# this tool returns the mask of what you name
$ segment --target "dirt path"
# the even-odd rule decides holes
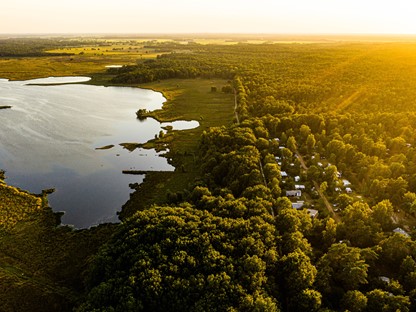
[[[335,212],[333,209],[332,205],[329,202],[325,195],[322,193],[318,184],[316,181],[312,181],[314,185],[316,190],[323,201],[327,209],[331,215],[331,216],[336,222],[340,222],[340,218]],[[307,170],[308,168],[305,163],[303,157],[297,152],[296,151],[295,155],[299,160],[303,169]]]
[[[233,89],[234,93],[234,103],[235,101],[234,111],[237,124],[240,124],[239,118],[237,110],[238,106],[237,97],[237,93],[235,89],[235,88]]]

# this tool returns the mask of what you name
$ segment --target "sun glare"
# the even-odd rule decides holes
[[[87,2],[78,0],[57,2],[48,0],[42,1],[42,6],[30,0],[16,0],[4,6],[0,12],[0,28],[2,33],[36,32],[69,32],[82,33],[105,32],[120,33],[157,32],[176,33],[180,32],[195,33],[201,32],[244,33],[343,33],[416,34],[416,20],[414,16],[416,9],[416,2],[407,0],[388,1],[358,0],[343,1],[325,0],[302,0],[284,1],[260,0],[255,2],[231,0],[227,1],[213,0],[208,2],[183,0],[173,2],[165,0],[139,1],[122,0],[117,2],[92,0]]]

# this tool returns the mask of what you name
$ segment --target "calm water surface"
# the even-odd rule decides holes
[[[90,79],[85,77],[60,77],[23,81],[8,81],[0,78],[0,105],[11,105],[12,109],[0,110],[0,168],[6,170],[8,184],[37,193],[46,188],[56,188],[56,192],[49,196],[49,202],[55,211],[66,211],[61,222],[82,228],[105,222],[117,222],[116,213],[127,200],[131,191],[129,183],[142,182],[143,176],[122,175],[121,171],[125,169],[148,170],[174,170],[164,157],[160,157],[154,150],[135,149],[132,153],[118,145],[127,142],[143,143],[154,137],[165,125],[171,125],[176,129],[187,129],[197,127],[199,123],[181,121],[163,124],[151,119],[140,121],[135,118],[135,112],[142,107],[151,110],[160,108],[165,100],[161,94],[150,90],[122,87],[104,87],[79,84],[43,85],[38,84],[81,82]],[[115,145],[112,149],[102,150],[94,149],[107,145]]]

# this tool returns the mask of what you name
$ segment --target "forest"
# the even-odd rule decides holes
[[[416,311],[416,90],[416,44],[411,42],[394,43],[342,42],[302,44],[184,44],[173,42],[146,43],[148,48],[164,52],[155,58],[137,60],[137,64],[108,69],[105,74],[108,84],[146,86],[168,80],[194,79],[225,79],[228,84],[207,91],[234,95],[236,104],[233,123],[204,129],[192,156],[197,173],[184,189],[177,191],[164,190],[165,195],[155,203],[136,205],[133,196],[126,210],[120,214],[121,222],[95,255],[91,256],[83,274],[85,289],[74,305],[75,311],[406,311]],[[177,170],[191,170],[188,163],[176,159]]]

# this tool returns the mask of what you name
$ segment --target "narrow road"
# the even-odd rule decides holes
[[[239,118],[237,110],[238,106],[237,97],[237,93],[235,88],[233,88],[234,94],[234,100],[235,104],[234,111],[237,124],[240,124]]]
[[[265,186],[267,187],[267,184],[263,169],[262,163],[263,162],[259,161],[259,166],[260,170],[263,180]],[[271,207],[271,214],[274,218],[275,217],[274,210],[273,212],[273,207]]]
[[[315,188],[326,207],[329,212],[334,220],[337,222],[340,222],[340,218],[335,212],[333,209],[332,205],[329,202],[325,195],[322,193],[318,184],[316,181],[312,180],[313,183]],[[296,151],[295,155],[299,160],[303,169],[307,170],[308,168],[305,163],[303,157]]]

